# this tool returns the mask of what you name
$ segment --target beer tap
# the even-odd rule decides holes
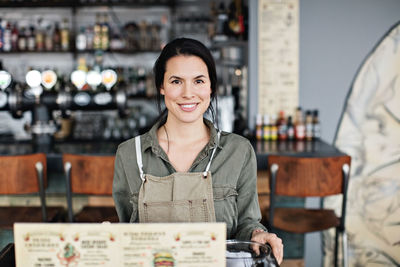
[[[53,94],[44,93],[42,84],[48,89],[55,85],[57,78],[56,74],[48,71],[41,73],[37,70],[31,70],[26,75],[26,82],[29,87],[25,95],[28,97],[33,94],[34,98],[34,104],[32,110],[32,123],[30,130],[34,139],[34,144],[38,146],[37,148],[44,151],[40,152],[46,152],[49,150],[53,140],[53,136],[57,129],[51,115],[51,110],[56,107],[56,106],[53,100],[54,98]]]

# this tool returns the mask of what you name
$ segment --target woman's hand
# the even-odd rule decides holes
[[[283,259],[283,246],[282,241],[277,235],[273,233],[269,233],[259,229],[255,229],[252,234],[251,242],[252,241],[258,242],[263,244],[267,243],[270,244],[273,253],[279,265],[280,265]],[[254,248],[257,249],[259,248]]]

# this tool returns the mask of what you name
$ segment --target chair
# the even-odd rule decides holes
[[[119,222],[118,217],[114,206],[84,206],[81,211],[74,215],[73,210],[72,199],[74,194],[81,194],[95,196],[112,196],[112,186],[114,171],[114,162],[115,156],[99,156],[89,155],[63,154],[63,161],[66,178],[68,216],[69,222],[101,222],[105,221],[114,222]]]
[[[6,206],[0,207],[0,228],[5,229],[12,229],[14,222],[52,222],[61,221],[64,211],[62,207],[46,207],[45,189],[47,186],[47,176],[46,172],[47,168],[46,163],[46,155],[42,153],[36,154],[9,156],[0,156],[0,194],[7,195],[22,195],[26,194],[39,193],[40,201],[40,206]]]
[[[338,239],[340,233],[343,244],[343,264],[347,267],[347,240],[345,228],[345,223],[347,191],[351,158],[348,156],[308,158],[304,157],[282,156],[272,155],[268,157],[268,162],[270,173],[270,205],[268,217],[269,227],[278,229],[294,233],[306,233],[325,230],[335,227],[336,229],[334,259],[334,265],[337,266],[338,262]],[[321,208],[317,209],[286,207],[276,207],[276,196],[280,195],[292,197],[324,197],[341,194],[343,196],[342,200],[341,215],[337,216],[334,210]]]

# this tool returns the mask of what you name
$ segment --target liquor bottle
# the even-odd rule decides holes
[[[256,139],[258,140],[262,140],[263,132],[263,127],[262,123],[263,123],[262,119],[262,115],[261,114],[257,114],[256,121]]]
[[[86,27],[85,33],[86,37],[86,50],[92,50],[94,45],[94,35],[93,28],[95,27]]]
[[[305,127],[303,119],[303,115],[301,107],[299,107],[296,109],[295,118],[295,136],[296,140],[304,140],[305,136]]]
[[[96,20],[95,24],[93,28],[93,49],[98,50],[96,49],[101,49],[102,40],[101,35],[101,29],[100,18],[100,14],[96,14]]]
[[[287,139],[290,140],[294,140],[295,138],[295,132],[294,125],[292,120],[292,116],[290,116],[288,117],[287,128]]]
[[[70,36],[69,38],[70,33],[68,19],[66,18],[64,18],[62,23],[62,27],[60,35],[61,35],[61,41],[60,39],[61,45],[62,52],[63,51],[68,51],[70,48]]]
[[[26,35],[27,41],[27,45],[28,51],[35,51],[36,47],[35,30],[36,29],[32,26],[30,26],[30,27],[26,29],[27,33]]]
[[[3,31],[3,51],[8,52],[12,50],[11,30],[10,22],[4,21],[3,26],[4,24]]]
[[[53,47],[52,28],[49,24],[49,26],[47,26],[45,36],[44,42],[45,50],[48,51],[53,51],[54,45]]]
[[[17,23],[13,24],[11,32],[11,41],[12,51],[17,51],[18,49],[18,26],[17,28],[16,24]]]
[[[103,15],[103,21],[101,24],[101,49],[104,50],[108,50],[109,48],[109,30],[108,17],[106,13],[104,14]]]
[[[79,51],[83,51],[87,49],[87,40],[85,32],[85,27],[81,26],[83,27],[80,27],[80,31],[76,38],[76,43],[75,45],[77,50]]]
[[[311,141],[313,138],[313,124],[312,115],[310,110],[308,110],[306,111],[305,128],[305,134],[306,140],[307,140]]]
[[[19,31],[18,38],[18,50],[21,51],[26,51],[27,47],[27,40],[25,34],[25,27],[21,27]]]
[[[319,120],[318,110],[314,110],[313,113],[313,139],[315,140],[320,138],[321,136],[321,128]]]
[[[263,117],[263,140],[270,140],[271,138],[271,128],[270,119],[268,114],[265,114]]]
[[[281,140],[286,140],[287,138],[287,123],[285,117],[284,111],[280,111],[279,116],[277,123],[278,131],[278,139]]]
[[[270,125],[271,123],[271,128],[270,133],[271,131],[271,135],[270,139],[273,141],[276,141],[278,138],[278,133],[277,122],[277,118],[276,114],[272,114],[271,116],[271,120]]]
[[[61,49],[61,33],[60,29],[59,24],[60,23],[56,22],[53,34],[53,50],[56,51],[60,51]]]
[[[42,26],[39,24],[36,30],[35,40],[36,46],[36,50],[39,51],[43,51],[45,46],[44,43],[44,38],[45,38]]]

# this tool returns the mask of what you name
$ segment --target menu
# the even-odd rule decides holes
[[[299,61],[299,0],[258,0],[258,11],[258,78],[259,97],[258,110],[258,114],[278,114],[280,110],[285,111],[288,115],[292,115],[298,105]]]
[[[26,267],[87,266],[109,266],[113,267],[122,266],[131,267],[138,266],[142,267],[153,266],[193,266],[200,267],[217,266],[225,267],[226,235],[226,225],[222,223],[185,223],[149,224],[130,224],[116,223],[98,224],[88,223],[84,224],[40,223],[15,223],[14,228],[14,235],[16,262],[16,267]]]

